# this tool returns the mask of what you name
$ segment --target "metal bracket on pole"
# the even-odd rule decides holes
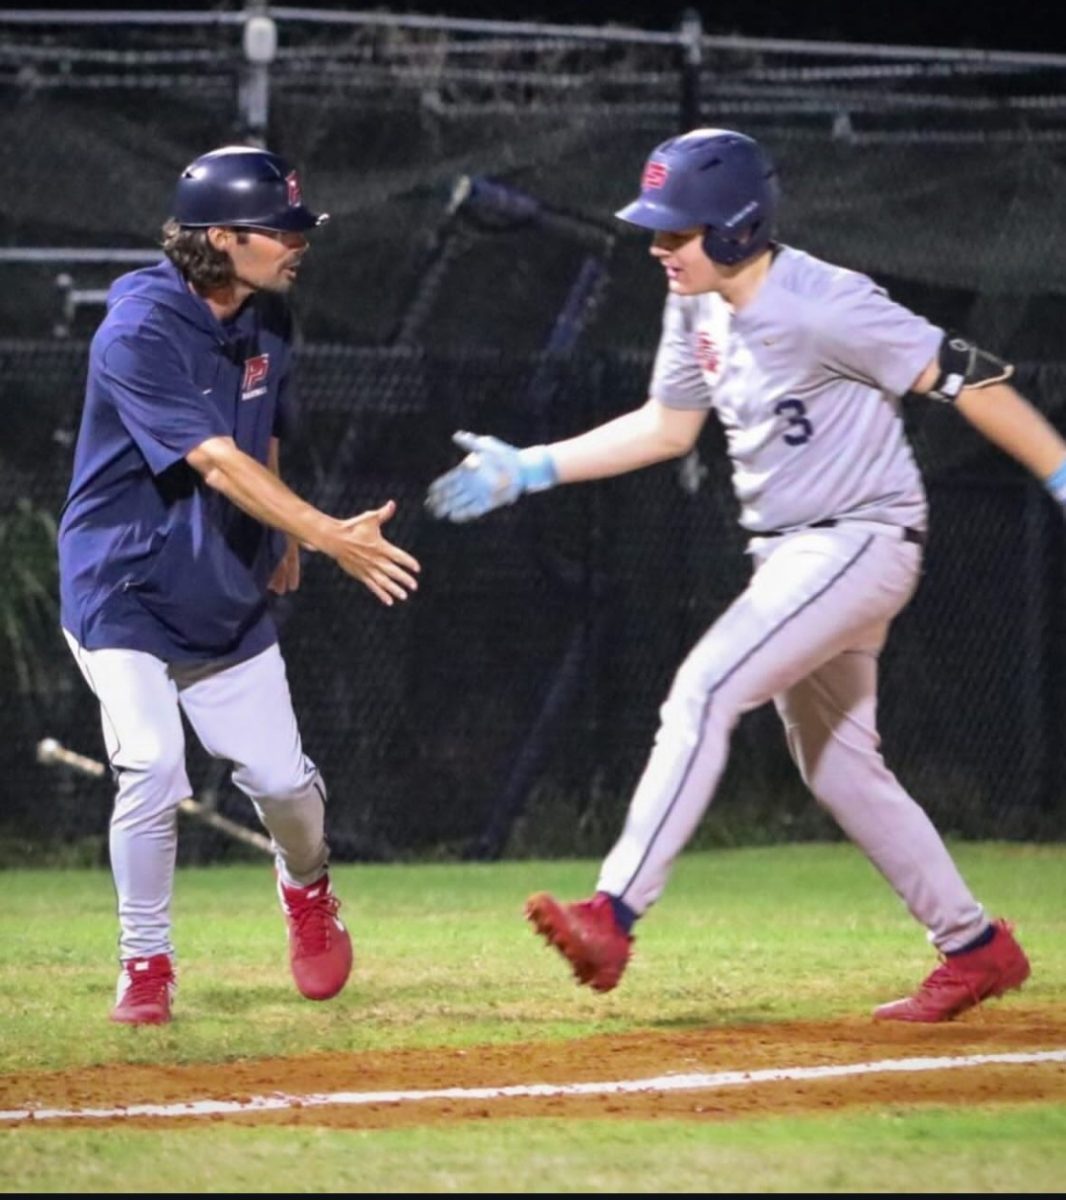
[[[162,252],[116,248],[89,248],[29,247],[25,248],[0,248],[0,264],[7,263],[36,265],[54,263],[98,264],[103,263],[148,264],[161,260]],[[72,325],[80,307],[91,304],[103,306],[107,302],[109,288],[82,288],[77,286],[72,275],[64,270],[55,276],[54,281],[60,300],[60,315],[52,328],[53,337],[64,338],[70,335]]]
[[[87,304],[102,305],[106,304],[109,288],[76,288],[71,274],[63,272],[56,276],[55,281],[56,287],[60,294],[61,308],[61,316],[53,325],[53,336],[57,338],[65,338],[69,336],[79,308]]]

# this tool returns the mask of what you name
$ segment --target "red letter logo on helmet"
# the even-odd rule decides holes
[[[642,187],[648,189],[658,189],[664,185],[668,176],[668,169],[665,163],[655,161],[649,161],[645,168],[642,180]]]
[[[292,171],[286,176],[287,194],[288,205],[293,207],[302,205],[302,200],[300,187],[296,172]]]

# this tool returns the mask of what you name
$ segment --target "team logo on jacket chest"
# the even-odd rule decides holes
[[[241,400],[248,400],[264,395],[267,391],[266,381],[269,370],[269,354],[261,354],[245,360],[243,378],[241,388]]]

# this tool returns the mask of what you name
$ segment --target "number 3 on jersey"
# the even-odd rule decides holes
[[[788,445],[797,446],[807,443],[812,437],[814,432],[813,427],[807,417],[805,405],[800,399],[786,398],[778,402],[775,406],[775,413],[787,416],[788,429],[784,434],[784,440]]]

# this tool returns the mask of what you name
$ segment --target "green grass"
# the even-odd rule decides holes
[[[962,1114],[944,1109],[814,1118],[761,1118],[741,1123],[513,1120],[439,1128],[369,1132],[320,1129],[220,1129],[94,1133],[20,1129],[4,1136],[4,1177],[30,1191],[244,1193],[604,1192],[721,1193],[868,1192],[1061,1193],[1066,1161],[1066,1109],[1023,1106]]]
[[[333,878],[356,942],[357,967],[347,990],[330,1004],[309,1004],[295,993],[288,974],[284,932],[268,865],[180,870],[174,908],[181,983],[173,1025],[129,1031],[105,1020],[116,976],[114,898],[109,874],[99,870],[19,871],[0,874],[0,1073],[114,1063],[201,1063],[294,1054],[568,1039],[590,1034],[852,1016],[914,985],[935,961],[922,932],[862,856],[847,843],[703,852],[683,857],[663,899],[638,930],[638,949],[623,987],[604,997],[574,987],[559,960],[534,938],[520,914],[527,893],[544,887],[566,898],[589,893],[597,864],[577,861],[336,867]],[[1066,1114],[1060,1106],[990,1106],[958,1112],[917,1109],[837,1117],[730,1122],[473,1122],[441,1129],[349,1133],[303,1128],[211,1128],[162,1131],[27,1129],[0,1131],[4,1139],[3,1190],[365,1191],[580,1190],[676,1191],[1049,1190],[1066,1179]],[[992,913],[1014,919],[1035,967],[1025,1001],[1059,1005],[1066,995],[1066,846],[962,843],[952,848],[965,877]]]

